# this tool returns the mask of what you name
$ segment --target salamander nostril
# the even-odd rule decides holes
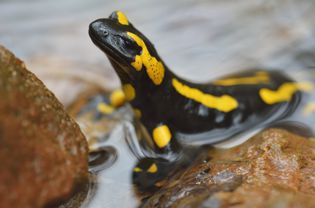
[[[103,33],[104,36],[107,36],[109,34],[108,31],[104,30]]]
[[[109,32],[104,28],[101,28],[99,29],[103,36],[108,36]]]

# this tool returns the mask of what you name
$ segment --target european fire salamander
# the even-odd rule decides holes
[[[213,143],[221,141],[245,130],[267,121],[274,121],[283,117],[293,111],[299,102],[301,95],[300,90],[310,87],[306,84],[298,84],[279,71],[250,70],[235,74],[207,83],[194,83],[183,79],[172,72],[161,59],[151,42],[139,31],[134,27],[123,13],[115,10],[108,18],[98,19],[91,23],[89,27],[89,34],[94,44],[104,52],[113,66],[121,81],[123,93],[118,93],[117,102],[121,104],[123,99],[130,103],[136,115],[152,137],[155,155],[161,159],[155,161],[153,158],[145,158],[139,162],[138,166],[134,168],[134,177],[142,173],[147,174],[147,178],[141,180],[151,180],[151,185],[162,178],[157,173],[164,167],[169,167],[172,161],[176,161],[177,156],[181,150],[179,140],[192,141],[207,139],[207,143]],[[112,102],[116,102],[114,97]]]

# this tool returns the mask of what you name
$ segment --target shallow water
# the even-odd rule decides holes
[[[119,206],[128,207],[137,207],[142,203],[142,199],[150,195],[150,193],[139,194],[139,190],[133,184],[132,176],[134,167],[138,164],[138,159],[143,158],[153,153],[148,154],[139,143],[139,136],[136,132],[140,129],[134,122],[132,118],[132,112],[128,106],[124,106],[112,115],[103,115],[99,116],[95,108],[87,108],[94,113],[94,117],[88,117],[84,120],[85,114],[90,115],[88,111],[84,110],[84,113],[78,114],[77,120],[88,137],[90,148],[93,152],[90,158],[90,171],[93,177],[92,183],[96,185],[91,186],[89,197],[85,199],[83,207],[115,207]],[[229,148],[243,142],[263,129],[270,127],[275,127],[285,129],[289,131],[308,138],[314,137],[315,107],[308,109],[308,105],[315,106],[315,94],[311,91],[305,91],[302,99],[294,113],[276,122],[259,124],[249,130],[233,136],[233,140],[228,140],[214,146],[217,148]],[[314,90],[315,84],[315,69],[305,69],[300,71],[291,70],[290,74],[303,79],[298,81],[311,82]],[[196,146],[189,148],[189,154],[185,154],[188,163],[192,163],[196,157],[205,151],[209,151],[210,146],[201,149]],[[176,171],[182,171],[175,164],[171,164],[172,168],[167,170],[171,170],[176,168]],[[88,123],[92,123],[89,128],[86,128]],[[97,126],[104,126],[103,130]],[[112,128],[107,128],[108,124]],[[187,140],[187,144],[192,142]],[[95,99],[92,102],[94,106]],[[227,135],[221,135],[223,138]],[[99,130],[101,134],[98,134]]]

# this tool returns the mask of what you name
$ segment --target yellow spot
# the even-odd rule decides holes
[[[133,170],[133,172],[142,172],[142,169],[138,167],[135,167]]]
[[[164,77],[165,71],[164,65],[154,57],[152,56],[151,55],[146,45],[142,39],[138,36],[132,33],[128,32],[127,33],[142,49],[142,50],[141,54],[135,57],[135,61],[130,64],[137,70],[141,70],[143,64],[145,66],[146,70],[147,73],[149,77],[153,82],[156,85],[160,85],[162,82]]]
[[[238,104],[237,100],[232,97],[228,95],[224,95],[220,96],[220,97],[204,93],[198,89],[189,87],[190,86],[185,85],[174,78],[173,80],[172,78],[172,84],[175,89],[179,94],[202,104],[210,108],[213,108],[219,111],[225,112],[229,112],[237,108]]]
[[[257,72],[255,76],[244,77],[238,78],[231,78],[219,80],[214,81],[213,84],[223,86],[243,85],[248,85],[264,83],[268,83],[270,80],[270,78],[267,72]]]
[[[280,86],[277,90],[271,90],[266,88],[262,88],[259,92],[260,96],[264,102],[270,105],[273,104],[281,102],[290,101],[292,97],[298,90],[305,91],[310,91],[314,88],[313,87],[312,83],[306,82],[302,83],[285,83]]]
[[[130,101],[134,99],[135,97],[136,96],[134,87],[130,84],[124,84],[122,87],[124,93],[127,101]]]
[[[160,148],[162,148],[168,145],[171,139],[171,133],[168,127],[169,126],[164,125],[160,125],[162,126],[156,127],[153,131],[153,139],[156,145]]]
[[[105,114],[109,114],[113,112],[114,110],[114,108],[107,104],[102,102],[101,104],[100,102],[97,106],[97,110],[102,113]]]
[[[306,116],[310,116],[315,110],[315,103],[313,102],[311,103],[307,103],[303,110],[303,115]]]
[[[153,163],[149,168],[147,171],[147,172],[152,173],[156,173],[158,169],[155,163]]]
[[[141,119],[142,114],[140,109],[134,108],[133,110],[135,117],[139,119],[140,117]]]
[[[310,137],[310,139],[309,137],[310,141],[315,142],[315,137]]]
[[[116,11],[118,12],[116,13],[118,18],[118,22],[123,25],[128,25],[129,24],[128,21],[127,16],[126,18],[125,14],[120,11]]]
[[[126,100],[124,92],[120,89],[116,89],[118,90],[114,90],[110,95],[110,101],[112,106],[117,107],[118,107],[124,104],[125,102],[125,98]]]

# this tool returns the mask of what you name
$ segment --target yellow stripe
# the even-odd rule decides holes
[[[223,95],[219,97],[212,95],[204,93],[198,89],[194,88],[190,88],[189,86],[185,85],[174,78],[173,80],[172,78],[172,84],[176,91],[183,96],[187,98],[191,99],[204,105],[210,108],[216,109],[216,110],[224,112],[229,112],[237,108],[238,107],[238,103],[236,99],[228,95]]]
[[[156,173],[158,169],[155,163],[153,163],[149,168],[147,171],[147,172],[152,173]]]
[[[164,65],[154,57],[152,56],[148,50],[146,45],[142,39],[138,36],[135,34],[128,32],[127,31],[127,35],[129,35],[142,49],[142,51],[140,55],[136,55],[135,57],[135,61],[130,64],[138,71],[140,71],[143,65],[145,66],[147,74],[152,81],[155,85],[160,85],[162,82],[164,77],[165,71]]]
[[[116,13],[118,18],[118,22],[123,25],[128,25],[129,24],[128,21],[127,16],[126,18],[125,14],[120,11],[116,11],[118,12]]]
[[[270,80],[270,78],[267,72],[257,72],[255,76],[245,77],[237,78],[233,78],[218,80],[214,81],[213,84],[223,86],[243,85],[248,85],[264,83],[268,83]]]
[[[155,143],[159,148],[163,148],[167,146],[168,145],[170,141],[172,136],[170,131],[167,125],[162,125],[157,127],[153,130],[153,139]]]
[[[299,90],[304,91],[311,91],[313,88],[313,84],[309,82],[297,83],[288,83],[290,82],[282,84],[277,90],[271,90],[266,88],[262,88],[259,92],[260,97],[261,97],[264,102],[270,105],[281,102],[289,101],[291,100],[293,95]]]

